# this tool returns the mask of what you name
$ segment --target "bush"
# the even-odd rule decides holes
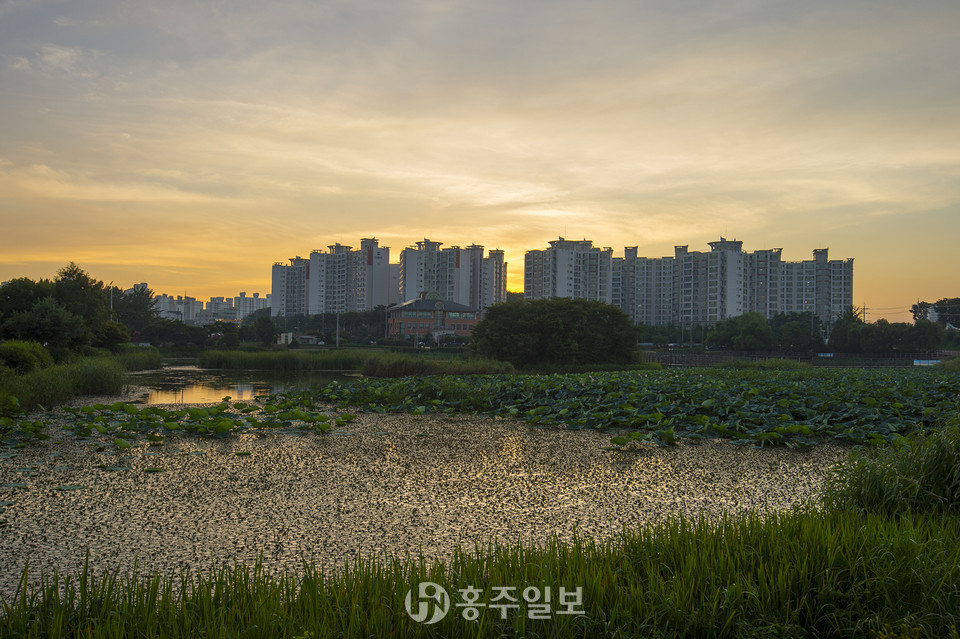
[[[839,507],[889,515],[900,515],[910,513],[941,515],[946,514],[960,515],[960,422],[955,420],[938,432],[901,439],[892,446],[876,450],[859,451],[853,454],[848,462],[838,468],[825,494],[826,503]]]
[[[941,370],[954,371],[960,371],[960,357],[953,357],[946,359],[942,360],[936,367]]]
[[[484,319],[477,324],[471,339],[470,348],[476,354],[482,357],[509,362],[518,369],[549,365],[574,366],[605,364],[630,364],[638,361],[636,342],[637,333],[629,317],[618,307],[600,302],[580,299],[555,298],[534,300],[520,300],[493,305],[487,311]]]
[[[6,374],[0,381],[0,411],[9,414],[31,410],[41,406],[50,407],[70,400],[80,395],[117,395],[122,393],[126,380],[126,372],[121,364],[113,358],[98,357],[83,359],[70,364],[53,365],[42,369],[37,369],[23,375]]]
[[[714,365],[715,368],[721,368],[743,370],[754,370],[813,369],[812,365],[808,363],[795,360],[778,358],[761,360],[747,360],[734,358],[725,360]]]
[[[16,340],[0,341],[0,364],[8,367],[19,374],[23,374],[37,369],[49,367],[53,362],[52,356],[41,344],[32,341]]]
[[[145,347],[140,347],[129,345],[121,350],[115,357],[127,371],[151,370],[161,368],[163,361],[163,356],[157,348],[151,346]]]

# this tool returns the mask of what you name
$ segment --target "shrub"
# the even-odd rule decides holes
[[[855,452],[847,463],[838,468],[825,494],[826,503],[857,510],[892,515],[911,513],[947,514],[960,515],[960,422],[955,420],[939,431],[902,438],[892,446],[874,450],[863,450]]]
[[[123,348],[119,354],[115,356],[116,360],[128,371],[150,370],[161,368],[163,361],[163,356],[157,348],[151,346],[145,347],[131,346]]]
[[[789,369],[813,369],[812,365],[808,363],[790,359],[782,359],[778,358],[759,360],[747,360],[734,358],[725,360],[716,364],[715,368],[721,368],[745,370],[768,370],[772,369],[776,370]]]
[[[51,355],[41,344],[32,341],[18,340],[7,340],[0,343],[0,363],[21,374],[27,373],[34,370],[50,366],[53,362]]]
[[[942,360],[936,367],[941,370],[956,371],[960,371],[960,357],[952,357],[947,359]]]

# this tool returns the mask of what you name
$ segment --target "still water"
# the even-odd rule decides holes
[[[347,379],[346,374],[331,372],[319,372],[284,377],[273,374],[269,371],[249,370],[219,370],[201,369],[194,366],[165,366],[160,370],[131,373],[129,379],[131,385],[147,389],[136,402],[150,404],[218,402],[227,396],[236,401],[249,401],[256,396],[289,391],[305,390],[317,385],[324,385],[332,381]]]

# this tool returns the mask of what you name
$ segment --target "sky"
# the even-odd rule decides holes
[[[400,250],[422,239],[505,250],[511,290],[522,290],[523,254],[562,236],[613,248],[616,257],[629,245],[648,257],[673,256],[675,244],[701,251],[720,236],[743,241],[745,251],[782,247],[785,260],[810,259],[813,249],[829,247],[830,259],[854,258],[854,304],[867,307],[867,320],[910,321],[910,304],[960,295],[960,3],[955,0],[522,0],[287,0],[255,1],[0,0],[0,279],[52,277],[71,260],[99,279],[126,287],[145,280],[155,292],[200,297],[270,292],[270,265],[338,242],[357,247],[361,238],[376,237],[397,263]]]

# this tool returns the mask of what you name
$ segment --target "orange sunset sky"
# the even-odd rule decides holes
[[[131,2],[116,0],[0,0],[0,279],[52,277],[66,262],[76,261],[96,278],[125,287],[145,280],[156,293],[199,297],[270,292],[270,264],[338,242],[358,247],[360,238],[376,236],[398,262],[400,250],[425,237],[451,245],[479,244],[507,252],[510,290],[522,290],[523,254],[561,236],[610,247],[639,246],[641,256],[670,256],[678,243],[700,251],[720,235],[744,241],[745,250],[783,247],[785,260],[809,259],[814,248],[829,248],[831,259],[855,258],[854,299],[871,320],[909,321],[913,302],[960,296],[960,1],[812,0],[403,1]]]

